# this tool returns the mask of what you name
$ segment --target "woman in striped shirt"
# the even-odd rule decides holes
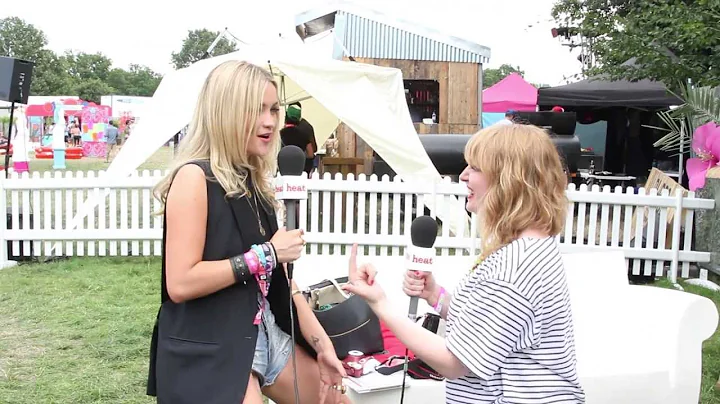
[[[403,287],[406,294],[425,299],[447,322],[445,340],[422,328],[391,308],[381,287],[373,282],[376,272],[372,265],[357,266],[353,255],[350,267],[350,282],[345,289],[366,299],[377,315],[409,349],[446,378],[446,403],[511,403],[515,404],[584,403],[585,397],[577,377],[573,326],[569,295],[561,256],[555,238],[563,228],[567,203],[565,195],[566,179],[559,154],[546,132],[535,126],[514,124],[486,128],[474,135],[466,145],[465,156],[468,166],[459,177],[468,187],[467,210],[477,213],[480,220],[482,247],[477,263],[451,294],[435,282],[432,274],[406,273]]]

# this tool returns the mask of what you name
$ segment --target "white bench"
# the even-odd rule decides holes
[[[700,390],[702,342],[714,333],[718,323],[718,312],[713,302],[706,298],[679,291],[647,286],[628,285],[624,256],[620,253],[576,253],[564,255],[573,308],[579,376],[589,404],[660,403],[698,403]],[[326,279],[347,275],[348,258],[344,256],[306,255],[295,263],[295,280],[301,288]],[[378,279],[397,310],[406,314],[409,300],[401,291],[404,259],[400,257],[358,257],[359,262],[373,262],[378,269]],[[436,278],[449,292],[468,271],[474,258],[470,257],[438,257],[438,268],[435,273]],[[408,377],[405,400],[411,403],[444,403],[444,382],[414,380]],[[400,388],[389,390],[356,394],[351,388],[349,394],[354,403],[393,404],[399,402]],[[426,313],[430,308],[423,302],[418,309],[419,313]]]

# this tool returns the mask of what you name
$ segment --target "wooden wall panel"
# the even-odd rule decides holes
[[[457,134],[474,134],[481,129],[479,125],[475,124],[449,124],[449,129],[448,127],[449,132],[444,133]]]
[[[427,125],[420,123],[415,123],[414,125],[417,133],[420,134],[473,134],[480,130],[479,126],[475,124],[445,124]]]
[[[466,63],[455,63],[431,61],[423,61],[365,58],[355,58],[356,62],[385,67],[392,67],[401,70],[404,79],[413,80],[437,80],[439,84],[439,91],[440,95],[438,117],[439,124],[433,125],[415,124],[416,131],[420,134],[473,134],[479,130],[477,123],[478,119],[477,84],[478,65]],[[367,161],[363,170],[367,173],[371,173],[372,149],[350,129],[342,123],[337,130],[341,157],[363,157]]]
[[[338,142],[338,149],[339,157],[356,157],[356,140],[357,136],[353,130],[343,123],[341,123],[338,127],[336,131]]]
[[[438,123],[448,123],[449,109],[450,100],[448,91],[449,85],[449,62],[400,60],[388,59],[356,58],[356,62],[380,66],[398,68],[403,73],[403,79],[414,80],[437,80],[439,84],[439,100]],[[474,97],[477,98],[476,91]],[[475,82],[478,82],[476,77]]]
[[[448,75],[449,79],[448,88],[448,108],[449,110],[447,123],[452,124],[472,124],[477,125],[478,119],[478,99],[477,95],[478,83],[478,65],[465,63],[450,63],[448,67]]]

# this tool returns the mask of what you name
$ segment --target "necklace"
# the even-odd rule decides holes
[[[255,204],[255,207],[254,212],[256,216],[258,224],[260,234],[265,237],[266,233],[266,232],[262,224],[260,217],[259,206],[258,204],[256,192],[252,193],[249,189],[248,191],[248,197],[253,199]],[[251,210],[252,208],[252,203],[251,205]]]

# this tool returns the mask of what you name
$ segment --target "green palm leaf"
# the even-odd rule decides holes
[[[717,89],[709,87],[693,87],[689,85],[682,85],[682,96],[675,95],[684,101],[684,104],[673,110],[659,112],[658,115],[667,128],[653,128],[669,132],[653,144],[663,151],[680,151],[680,145],[684,144],[683,149],[687,150],[691,142],[694,129],[708,122],[720,122],[720,94]]]
[[[673,111],[674,116],[681,118],[686,118],[691,120],[694,125],[699,126],[708,122],[720,122],[720,99],[715,89],[708,87],[702,87],[694,88],[690,87],[684,89],[682,98],[686,103]]]

